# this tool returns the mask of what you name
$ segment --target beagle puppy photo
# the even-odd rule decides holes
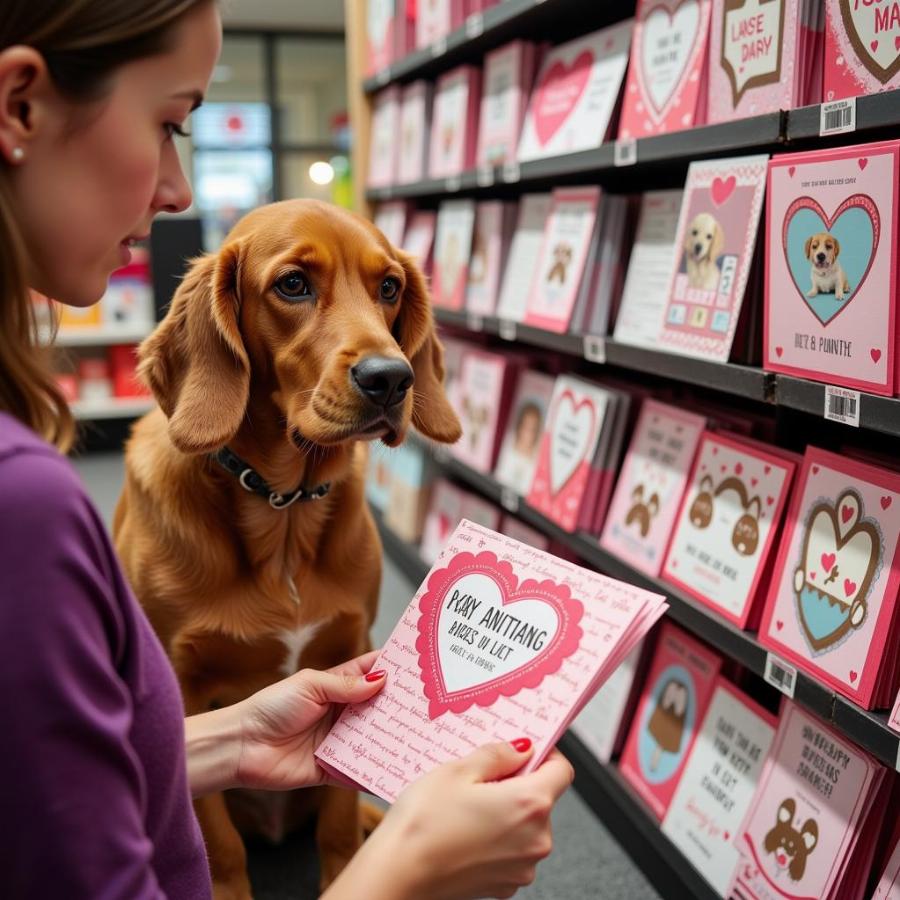
[[[703,212],[696,215],[689,225],[685,236],[683,248],[689,287],[706,290],[715,290],[718,285],[720,272],[716,262],[724,248],[725,236],[721,225],[712,214]]]
[[[813,297],[820,293],[834,293],[836,301],[843,300],[850,291],[850,286],[841,265],[837,261],[840,250],[840,242],[828,232],[819,232],[809,237],[804,244],[804,254],[811,264],[811,288],[807,293],[807,297]]]

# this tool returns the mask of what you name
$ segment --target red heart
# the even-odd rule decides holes
[[[730,834],[727,830],[723,833],[723,837],[726,842],[730,839]]]
[[[778,631],[782,630],[784,626],[784,622],[781,620],[777,620],[775,624]]]
[[[738,462],[735,467],[735,471],[737,475],[741,475],[743,471],[743,466],[741,462]]]
[[[736,186],[736,177],[731,174],[728,178],[724,179],[718,177],[714,178],[711,188],[711,195],[714,203],[719,206],[725,202],[730,197]]]
[[[868,162],[867,158],[863,157],[858,160],[859,169],[864,170],[867,166]]]
[[[779,346],[776,346],[775,349],[776,354],[779,358],[782,356],[783,352],[783,347]]]
[[[817,572],[812,571],[810,572],[809,573],[809,577],[811,581],[815,581]]]
[[[887,495],[880,497],[880,501],[882,509],[885,510],[889,508],[892,502],[892,496]]]
[[[857,589],[857,584],[849,579],[845,577],[843,586],[845,594],[848,597],[852,595]]]
[[[720,468],[723,473],[727,470],[727,465],[723,464],[722,464]]]
[[[819,466],[814,465],[812,468],[813,475],[814,474],[818,474],[819,470]]]
[[[882,352],[881,350],[873,347],[870,351],[870,355],[874,362],[877,364],[881,358]]]
[[[842,523],[845,524],[853,517],[853,508],[848,505],[844,505],[841,510],[841,515]]]
[[[536,100],[534,118],[535,128],[539,142],[543,145],[550,140],[567,119],[583,94],[589,78],[594,60],[594,55],[586,48],[573,61],[568,68],[560,59],[550,66],[536,89]]]
[[[718,453],[718,447],[714,446],[712,450],[712,454],[715,455],[719,454]]]
[[[851,670],[849,674],[850,682],[853,683],[857,680],[858,674],[855,670]]]
[[[758,484],[758,479],[756,478],[751,478],[751,486],[754,487]]]
[[[895,50],[900,50],[900,35],[896,36],[895,36],[894,40]]]
[[[870,42],[871,51],[876,52],[879,45],[879,41],[878,40],[874,40]]]
[[[832,553],[823,553],[820,558],[823,568],[826,572],[830,572],[835,564],[836,558],[836,554]]]
[[[794,166],[789,166],[788,171],[789,177],[793,177],[797,168]]]
[[[771,466],[767,464],[764,468],[764,472],[766,475],[770,474],[771,470]]]
[[[774,499],[775,498],[770,495],[766,497],[766,502],[769,507],[770,506],[774,503]]]

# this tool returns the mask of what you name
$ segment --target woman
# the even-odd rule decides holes
[[[279,789],[315,785],[326,779],[311,753],[343,703],[366,700],[383,686],[384,672],[370,672],[371,653],[332,672],[303,671],[236,705],[185,720],[173,673],[153,632],[125,583],[97,514],[62,454],[74,434],[71,417],[37,351],[29,288],[75,306],[88,306],[103,294],[109,274],[130,259],[129,246],[147,235],[156,212],[184,210],[191,200],[172,140],[202,98],[221,44],[221,23],[213,0],[4,0],[0,29],[0,576],[0,687],[5,721],[0,752],[0,809],[3,813],[0,892],[4,897],[205,898],[212,892],[202,843],[189,795],[236,786]],[[507,896],[533,878],[535,864],[550,848],[549,809],[571,780],[571,767],[557,754],[532,774],[495,783],[518,770],[532,753],[527,741],[485,747],[465,759],[439,768],[410,787],[327,894],[330,899]]]

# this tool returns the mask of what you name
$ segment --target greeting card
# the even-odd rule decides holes
[[[437,217],[435,212],[430,210],[420,210],[413,213],[409,220],[409,224],[401,245],[404,250],[413,256],[426,274],[430,274],[432,267],[432,256]]]
[[[900,732],[900,693],[899,691],[888,721],[889,727],[896,731]]]
[[[430,565],[433,564],[443,550],[462,518],[462,508],[466,493],[445,479],[437,479],[433,487],[423,528],[423,535],[420,547],[420,553],[424,561]]]
[[[515,204],[498,201],[485,201],[477,204],[472,249],[470,260],[465,304],[468,311],[482,315],[493,315],[497,301],[501,276],[511,240],[513,225],[517,210]]]
[[[461,26],[465,15],[464,0],[417,0],[415,17],[416,25],[416,48],[428,47],[448,35],[452,30]]]
[[[499,528],[502,515],[500,508],[490,501],[472,492],[464,491],[461,507],[462,518],[482,528],[495,531]]]
[[[522,41],[515,41],[485,55],[484,64],[483,89],[481,100],[476,163],[480,166],[496,166],[516,160],[516,154],[529,94],[534,76],[536,49],[533,43]]]
[[[506,515],[502,519],[498,530],[504,535],[529,546],[547,552],[550,547],[550,540],[545,535],[510,515]]]
[[[436,225],[432,287],[432,301],[435,306],[456,310],[462,309],[464,305],[469,261],[472,245],[475,215],[475,202],[470,200],[444,201],[439,208]]]
[[[554,388],[554,378],[538,372],[526,371],[519,377],[494,475],[499,482],[522,496],[527,495],[532,483],[547,414]]]
[[[441,763],[463,756],[481,744],[528,737],[535,752],[522,771],[531,771],[542,762],[575,713],[619,665],[665,609],[664,598],[596,574],[464,520],[420,588],[374,665],[388,672],[385,688],[370,701],[346,708],[315,754],[327,769],[391,802],[408,783]]]
[[[735,842],[741,825],[752,802],[777,726],[777,717],[761,707],[728,681],[720,676],[696,740],[662,825],[662,830],[721,896],[725,898],[741,856]]]
[[[607,415],[611,394],[594,384],[571,376],[559,376],[556,381],[538,457],[538,463],[528,497],[528,503],[569,532],[575,530],[603,424]]]
[[[600,193],[600,187],[560,188],[553,191],[553,202],[545,229],[536,269],[536,277],[531,285],[525,319],[526,324],[560,333],[566,332],[580,292],[588,288],[583,281],[595,233]]]
[[[413,544],[418,543],[422,535],[431,489],[436,473],[436,467],[433,460],[423,447],[412,442],[405,442],[390,453],[391,476],[388,501],[385,513],[385,523],[403,540]]]
[[[795,470],[794,463],[776,454],[719,433],[706,433],[701,440],[688,488],[683,499],[663,569],[663,576],[740,627],[754,627],[759,612],[764,578]]]
[[[672,530],[687,483],[690,470],[705,423],[705,418],[653,400],[646,400],[643,404],[620,474],[600,542],[602,546],[635,568],[653,577],[659,574]]]
[[[770,164],[767,215],[764,362],[765,368],[882,394],[892,394],[895,386],[896,344],[898,169],[900,162],[900,141],[880,143],[775,157]]]
[[[664,319],[672,270],[683,191],[677,190],[647,192],[642,195],[637,230],[614,328],[615,341],[628,344],[656,349]]]
[[[661,628],[655,652],[619,765],[623,775],[648,804],[658,819],[662,820],[670,804],[715,687],[721,659],[674,625],[667,623]]]
[[[402,90],[400,102],[399,127],[400,141],[398,151],[397,184],[408,184],[425,178],[428,155],[428,136],[431,130],[431,123],[433,92],[431,82],[417,81],[405,86]]]
[[[628,74],[619,129],[619,138],[638,138],[675,131],[704,124],[706,115],[707,53],[712,0],[638,0]]]
[[[434,99],[429,154],[428,174],[432,178],[441,178],[456,175],[474,166],[478,123],[478,109],[480,102],[481,70],[471,66],[461,66],[441,76],[437,81]]]
[[[498,317],[520,323],[525,318],[529,294],[536,270],[544,233],[552,203],[552,194],[527,194],[522,197],[519,205],[518,216],[503,277],[497,308]]]
[[[891,2],[859,2],[855,0],[825,0],[826,18],[825,68],[824,73],[824,99],[828,101],[900,88],[900,7],[895,0]]]
[[[626,20],[610,27],[553,48],[545,56],[536,79],[527,110],[518,149],[518,160],[524,161],[597,148],[607,137],[627,66],[632,27],[632,20]]]
[[[375,211],[374,224],[384,235],[394,247],[402,248],[407,225],[407,220],[409,213],[409,204],[405,201],[390,201],[379,204]]]
[[[381,187],[390,186],[395,183],[397,171],[397,146],[396,137],[399,127],[400,103],[400,92],[398,87],[393,86],[378,93],[373,102],[371,126],[369,166],[367,183],[369,187]]]
[[[861,896],[883,812],[882,804],[876,803],[884,784],[885,769],[858,747],[791,702],[784,701],[778,729],[753,802],[739,833],[737,845],[742,857],[736,871],[734,887],[742,897],[835,900]]]
[[[889,678],[892,654],[886,652],[895,622],[900,570],[900,474],[811,447],[807,451],[792,501],[759,634],[762,643],[866,708],[890,705],[897,691],[896,677]]]
[[[767,155],[757,155],[737,158],[693,162],[689,167],[676,238],[676,259],[670,282],[667,307],[660,342],[662,348],[676,353],[723,362],[728,361],[736,331],[753,259],[765,188]]]
[[[366,74],[370,76],[386,68],[392,63],[394,56],[394,24],[397,12],[396,7],[396,0],[368,0],[366,7],[367,43],[367,67]]]

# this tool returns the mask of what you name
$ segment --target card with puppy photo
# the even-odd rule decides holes
[[[896,364],[898,183],[900,142],[894,141],[774,157],[770,164],[767,213],[764,366],[770,370],[886,395],[894,393]]]
[[[473,238],[476,206],[473,200],[444,201],[438,210],[434,246],[434,260],[432,282],[432,301],[435,306],[459,311],[464,307],[469,262]]]
[[[535,751],[521,771],[528,772],[539,766],[579,710],[629,654],[667,607],[663,597],[602,576],[465,520],[459,526],[400,619],[373,667],[388,672],[384,688],[369,701],[346,708],[316,751],[320,764],[347,784],[357,785],[392,803],[406,785],[441,763],[462,757],[481,744],[530,738]]]
[[[477,202],[471,257],[470,256],[465,305],[468,311],[481,315],[493,315],[497,303],[501,276],[506,260],[517,210],[514,203],[495,200]]]
[[[754,257],[765,190],[767,154],[728,159],[697,161],[690,164],[681,207],[676,242],[676,257],[669,283],[668,300],[659,342],[662,350],[725,363],[730,356]]]

